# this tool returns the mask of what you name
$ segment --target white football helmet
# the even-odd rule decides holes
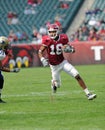
[[[59,27],[55,24],[50,24],[48,27],[48,35],[53,39],[54,39],[58,36],[59,32]]]
[[[0,50],[7,50],[9,47],[9,42],[8,38],[4,36],[0,36]]]

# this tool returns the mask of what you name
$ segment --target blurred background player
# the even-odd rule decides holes
[[[4,103],[6,102],[2,100],[1,95],[4,83],[4,78],[1,71],[8,72],[18,72],[21,70],[19,68],[15,68],[11,69],[3,66],[2,64],[2,60],[7,56],[10,56],[10,54],[8,54],[8,50],[10,45],[9,46],[9,42],[7,38],[3,36],[1,36],[0,39],[0,103]]]
[[[53,92],[56,92],[58,87],[60,87],[61,84],[60,73],[62,70],[69,74],[70,75],[75,78],[86,94],[87,98],[90,100],[94,99],[95,97],[96,99],[96,94],[94,94],[90,93],[90,92],[85,84],[83,80],[79,74],[79,73],[68,61],[64,59],[63,52],[68,53],[73,53],[75,52],[75,48],[74,47],[69,45],[68,42],[69,44],[68,36],[65,34],[59,34],[59,27],[55,24],[51,24],[50,26],[49,24],[48,31],[48,35],[44,36],[43,36],[42,40],[42,44],[39,50],[39,57],[43,65],[43,66],[47,66],[48,65],[48,61],[49,61],[49,63],[51,70],[52,74],[52,78],[51,85]],[[44,57],[43,53],[46,49],[47,50],[48,58],[48,60]]]

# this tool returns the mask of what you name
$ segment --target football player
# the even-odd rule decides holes
[[[12,70],[7,67],[5,67],[2,65],[2,61],[6,56],[10,56],[8,57],[12,56],[11,53],[10,55],[8,50],[10,45],[8,40],[9,39],[3,36],[0,36],[0,103],[4,103],[6,102],[2,100],[1,95],[3,88],[4,82],[4,78],[2,74],[2,71],[7,72],[19,72],[20,70],[21,69],[17,68],[12,69]]]
[[[52,74],[51,87],[54,93],[56,92],[58,87],[60,87],[61,84],[60,73],[62,70],[66,72],[68,74],[75,78],[84,91],[88,99],[91,100],[95,98],[96,98],[96,94],[92,94],[88,89],[85,83],[81,77],[79,73],[74,66],[69,63],[65,58],[64,60],[63,52],[68,53],[73,53],[75,52],[75,48],[74,47],[69,45],[69,43],[68,36],[65,34],[59,34],[59,27],[55,24],[50,24],[48,28],[48,35],[42,37],[42,43],[38,53],[40,59],[43,65],[43,66],[47,66],[49,62],[49,64],[51,69]],[[43,52],[45,51],[46,50],[48,55],[48,59],[46,59]]]

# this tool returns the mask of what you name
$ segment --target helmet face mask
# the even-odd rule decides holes
[[[51,24],[50,26],[49,24],[48,31],[48,35],[53,39],[54,39],[58,36],[59,32],[59,27],[55,24]]]
[[[4,51],[8,49],[9,49],[9,43],[8,38],[7,38],[3,36],[1,36],[0,39],[0,50],[4,50]]]

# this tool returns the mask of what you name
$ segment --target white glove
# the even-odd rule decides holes
[[[48,64],[48,60],[43,57],[40,59],[44,67],[46,67]]]
[[[74,53],[75,52],[75,48],[72,46],[68,45],[64,48],[64,52],[67,53]]]
[[[16,73],[20,71],[20,69],[18,68],[13,68],[15,69],[11,69],[10,72],[12,72]]]

